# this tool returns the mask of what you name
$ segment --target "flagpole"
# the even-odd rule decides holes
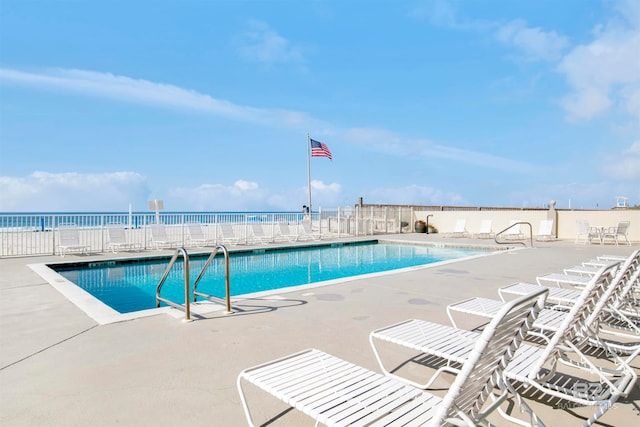
[[[310,164],[311,151],[310,140],[310,136],[308,131],[307,135],[307,139],[308,167],[308,207],[310,214],[312,214],[311,199],[311,185]]]

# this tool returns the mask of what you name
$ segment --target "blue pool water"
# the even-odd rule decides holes
[[[284,288],[335,279],[403,268],[476,255],[485,252],[479,250],[452,248],[437,248],[426,246],[379,243],[349,244],[302,248],[232,253],[230,257],[230,286],[232,296]],[[110,261],[68,265],[62,264],[49,266],[60,274],[117,311],[124,313],[154,308],[156,287],[169,262],[169,258],[157,259]],[[224,257],[220,254],[213,261],[198,286],[198,291],[224,298],[225,294]],[[184,303],[184,262],[177,261],[163,287],[161,296],[179,303]],[[191,256],[189,262],[191,283],[195,280],[209,257],[205,256]]]

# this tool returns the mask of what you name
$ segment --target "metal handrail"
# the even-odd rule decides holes
[[[160,307],[160,302],[163,302],[175,308],[182,309],[185,311],[185,321],[191,321],[190,314],[189,281],[189,259],[187,251],[184,247],[181,247],[176,250],[167,267],[160,281],[157,286],[156,293],[156,307]],[[167,278],[176,261],[180,254],[182,254],[184,262],[184,272],[185,294],[185,304],[183,305],[159,296],[165,281]]]
[[[207,269],[213,260],[221,250],[224,256],[225,266],[225,284],[226,296],[225,300],[226,304],[226,312],[231,314],[230,289],[229,260],[229,254],[228,249],[223,245],[221,244],[216,246],[215,250],[210,255],[207,261],[200,272],[200,273],[194,282],[193,289],[193,302],[196,302],[197,296],[200,296],[207,299],[220,301],[222,299],[215,296],[203,293],[197,291],[197,286],[204,275]]]
[[[521,241],[505,242],[498,241],[499,236],[513,227],[517,225],[528,225],[530,230],[530,235],[531,247],[533,247],[533,234],[532,227],[531,223],[522,221],[523,222],[516,222],[510,225],[506,228],[499,232],[495,235],[494,239],[497,244],[503,244],[516,243],[521,244],[526,247],[526,243]]]

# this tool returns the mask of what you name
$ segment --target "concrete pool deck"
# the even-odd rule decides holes
[[[164,314],[100,326],[29,268],[29,264],[77,260],[113,258],[113,254],[13,258],[0,260],[0,425],[5,426],[60,425],[87,426],[115,425],[126,426],[163,426],[190,425],[241,426],[246,424],[236,387],[236,377],[242,369],[307,348],[314,347],[380,373],[367,338],[372,330],[410,318],[420,318],[449,325],[445,310],[447,304],[472,296],[497,297],[497,288],[518,281],[533,281],[537,275],[555,272],[602,254],[629,255],[637,246],[576,245],[571,241],[535,242],[534,247],[389,275],[383,275],[239,302],[239,311],[229,316],[216,311],[187,324],[174,316]],[[265,394],[249,387],[248,399],[258,423],[272,421],[274,426],[314,425],[312,420]],[[575,408],[527,399],[547,425],[578,426],[594,412],[595,408]],[[621,426],[640,424],[640,392],[637,384],[632,395],[619,402],[600,419],[598,425]],[[490,240],[448,239],[443,236],[410,233],[377,238],[412,241],[496,246]],[[408,366],[406,374],[415,376],[422,372],[420,367]],[[388,349],[398,362],[411,356]],[[447,391],[445,381],[432,393],[442,395]],[[470,319],[462,325],[470,328],[481,323]],[[509,425],[499,416],[492,420],[500,425]],[[633,367],[640,373],[640,362],[636,360]]]

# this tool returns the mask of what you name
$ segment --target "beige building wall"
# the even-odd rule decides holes
[[[429,214],[428,223],[436,227],[439,233],[445,233],[452,232],[458,219],[464,219],[466,223],[466,229],[472,235],[480,230],[482,220],[489,219],[493,220],[493,231],[496,233],[508,227],[511,222],[515,220],[529,222],[533,229],[534,237],[538,232],[541,220],[546,220],[550,212],[546,210],[536,210],[515,209],[511,210],[427,210],[414,212],[414,220],[426,220]],[[575,240],[577,233],[576,221],[585,220],[592,226],[605,227],[613,227],[620,221],[630,221],[629,238],[632,242],[640,243],[640,210],[635,209],[617,210],[556,210],[557,222],[557,238],[565,240]],[[521,230],[527,234],[528,226],[522,226]]]

